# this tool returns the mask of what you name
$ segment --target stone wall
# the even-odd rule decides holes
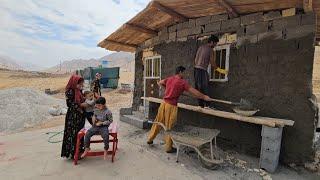
[[[315,17],[313,13],[282,17],[280,12],[256,13],[232,19],[225,15],[212,16],[193,19],[188,22],[175,25],[161,31],[157,37],[145,42],[142,47],[154,46],[154,51],[162,57],[162,78],[172,75],[176,66],[182,65],[187,68],[187,79],[193,86],[193,62],[198,47],[205,42],[198,40],[199,37],[212,34],[220,34],[228,32],[237,34],[237,41],[231,45],[230,56],[228,82],[220,82],[210,83],[210,97],[238,102],[242,97],[252,102],[262,111],[257,114],[261,116],[290,119],[295,121],[294,127],[284,127],[283,140],[280,159],[287,163],[301,163],[311,159],[313,155],[313,140],[314,139],[316,106],[310,102],[312,98],[312,75],[314,51],[315,25]],[[198,126],[216,128],[222,130],[218,141],[220,147],[259,156],[261,139],[261,126],[224,119],[184,110],[179,110],[178,116],[179,122]],[[197,104],[197,100],[187,97],[181,97],[181,102],[189,104]],[[223,110],[231,111],[230,106],[215,104],[216,108]],[[136,76],[136,80],[142,78]]]

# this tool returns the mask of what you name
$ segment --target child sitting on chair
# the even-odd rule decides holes
[[[85,99],[85,103],[87,104],[87,108],[86,106],[84,114],[85,117],[91,125],[93,125],[92,120],[92,118],[94,114],[95,101],[94,97],[94,93],[91,91],[85,91],[84,93]]]
[[[82,155],[81,158],[85,157],[90,150],[90,140],[93,135],[101,135],[102,138],[104,142],[104,159],[106,159],[109,146],[109,133],[108,129],[109,125],[113,122],[113,119],[111,111],[106,107],[106,101],[104,97],[99,97],[96,101],[96,106],[95,104],[96,109],[94,111],[93,121],[93,125],[86,133],[84,141],[85,151]]]

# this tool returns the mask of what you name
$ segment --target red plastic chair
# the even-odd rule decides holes
[[[112,143],[112,149],[110,150],[108,150],[108,155],[112,155],[112,162],[114,162],[114,158],[117,150],[118,140],[118,136],[117,138],[118,132],[118,124],[114,122],[109,126],[109,143]],[[80,142],[81,140],[85,135],[87,131],[87,129],[83,128],[85,129],[80,130],[77,136],[76,151],[74,157],[74,165],[78,165],[77,164],[80,154],[79,150],[80,146]],[[104,155],[104,151],[95,151],[93,152],[87,152],[89,153],[85,156],[102,156]],[[103,140],[91,140],[90,143],[103,143]]]

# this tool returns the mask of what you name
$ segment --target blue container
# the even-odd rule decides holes
[[[83,78],[90,81],[90,82],[95,79],[95,74],[97,73],[101,73],[102,75],[101,81],[102,87],[107,88],[112,88],[116,89],[118,87],[119,75],[120,68],[119,67],[107,68],[96,68],[88,67],[90,68],[85,68],[83,71]]]

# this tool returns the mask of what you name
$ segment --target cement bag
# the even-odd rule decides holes
[[[51,107],[48,111],[50,115],[54,116],[58,116],[61,115],[61,110],[62,112],[61,108],[55,107]]]
[[[66,108],[62,108],[61,111],[61,115],[66,115],[67,113],[67,109]]]

